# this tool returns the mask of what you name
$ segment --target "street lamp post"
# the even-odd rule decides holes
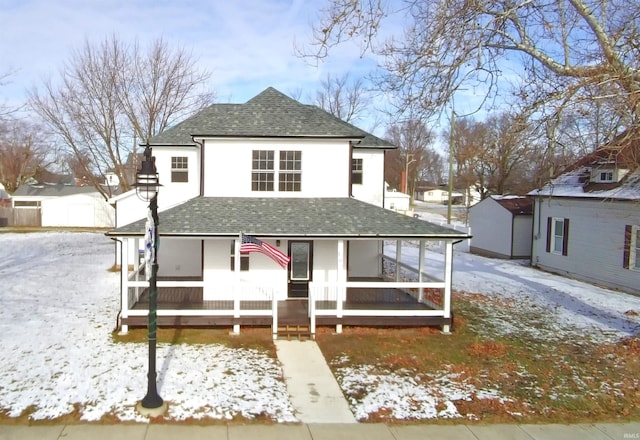
[[[145,237],[145,257],[146,265],[145,272],[149,281],[148,343],[149,347],[148,356],[148,381],[147,394],[137,406],[138,411],[143,415],[152,416],[158,416],[164,414],[167,406],[157,391],[156,355],[157,329],[157,278],[158,268],[157,255],[159,246],[158,227],[159,223],[157,199],[160,185],[154,158],[150,147],[146,144],[144,154],[144,159],[136,175],[136,181],[135,185],[137,194],[140,199],[149,203]]]

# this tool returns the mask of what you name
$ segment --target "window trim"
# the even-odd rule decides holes
[[[302,192],[302,150],[289,150],[263,149],[261,150],[252,150],[251,179],[251,192]],[[260,157],[263,153],[265,157]]]
[[[352,158],[351,175],[351,183],[354,184],[359,184],[359,185],[363,184],[363,158]]]
[[[275,150],[252,150],[251,181],[251,192],[275,192]],[[263,153],[265,157],[261,157]]]
[[[189,177],[188,156],[171,156],[171,183],[189,183]]]
[[[279,150],[278,183],[278,192],[301,192],[302,160],[302,150]]]
[[[546,252],[558,255],[567,256],[568,252],[569,219],[560,217],[547,217],[547,231]],[[557,251],[554,246],[556,237],[562,237],[561,249]],[[562,222],[562,235],[556,234],[556,225],[560,222]]]

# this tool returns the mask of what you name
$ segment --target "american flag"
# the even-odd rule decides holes
[[[275,247],[252,236],[241,234],[241,240],[240,253],[260,252],[266,255],[278,263],[282,268],[286,268],[291,258]]]

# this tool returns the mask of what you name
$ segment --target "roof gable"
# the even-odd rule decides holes
[[[533,201],[530,197],[514,196],[497,196],[499,197],[492,196],[493,200],[494,200],[501,206],[505,209],[510,212],[514,215],[533,215]]]
[[[532,191],[528,195],[535,195],[561,197],[575,197],[626,200],[640,200],[640,133],[634,132],[624,132],[613,140],[590,154],[585,155],[540,189]],[[624,170],[620,179],[607,183],[593,181],[592,177],[596,172],[607,170]]]
[[[243,104],[213,104],[200,112],[150,139],[151,145],[193,145],[192,136],[203,137],[262,137],[285,138],[289,137],[308,138],[327,138],[359,140],[359,147],[378,148],[395,148],[393,145],[342,120],[315,106],[303,104],[270,87]]]

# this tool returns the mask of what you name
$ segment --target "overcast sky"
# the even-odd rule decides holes
[[[25,102],[26,90],[50,77],[55,78],[59,70],[86,41],[98,42],[114,34],[124,41],[138,41],[143,45],[161,36],[172,46],[190,49],[203,66],[213,72],[211,85],[219,102],[243,103],[271,85],[288,95],[301,90],[304,97],[313,95],[327,74],[340,75],[349,72],[351,76],[361,76],[376,64],[371,60],[361,59],[357,48],[352,46],[341,47],[332,53],[330,63],[324,63],[317,68],[294,56],[294,45],[310,43],[311,27],[325,2],[320,0],[51,0],[0,0],[1,33],[0,44],[0,74],[10,69],[15,72],[0,89],[0,99],[10,104]]]

